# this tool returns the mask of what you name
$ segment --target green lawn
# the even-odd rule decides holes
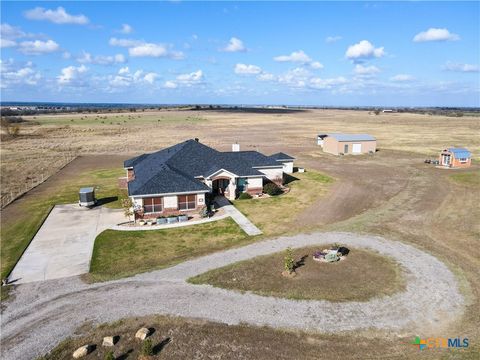
[[[213,222],[184,227],[160,230],[134,231],[125,231],[107,230],[98,235],[96,239],[90,269],[90,273],[86,278],[91,281],[101,281],[130,276],[140,273],[170,266],[194,257],[248,243],[256,239],[246,235],[243,231],[231,218],[227,218]]]
[[[2,279],[8,275],[54,205],[59,204],[74,203],[78,201],[78,189],[83,186],[95,185],[97,189],[96,194],[97,199],[108,198],[112,201],[104,205],[110,207],[120,207],[120,198],[125,196],[125,191],[118,188],[117,178],[124,175],[124,169],[103,169],[90,172],[83,173],[72,179],[68,179],[60,187],[51,187],[37,195],[22,199],[21,203],[14,203],[8,206],[18,207],[15,211],[16,216],[2,216],[1,231],[1,241],[0,245],[1,251],[1,275]],[[5,212],[14,210],[6,208]]]
[[[292,227],[292,223],[299,213],[325,194],[329,186],[334,180],[330,177],[315,171],[309,171],[304,173],[294,173],[293,177],[297,179],[292,181],[288,184],[290,190],[287,194],[263,199],[237,200],[233,202],[235,206],[267,235],[277,235],[289,231]]]

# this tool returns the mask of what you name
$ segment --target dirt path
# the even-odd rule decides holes
[[[109,322],[126,317],[159,313],[201,318],[229,324],[238,324],[242,322],[254,325],[331,332],[365,329],[379,329],[397,332],[407,330],[413,332],[432,326],[441,327],[462,314],[464,301],[457,287],[456,278],[444,264],[432,256],[408,245],[376,237],[342,233],[313,233],[260,242],[243,247],[213,254],[180,264],[170,268],[116,281],[90,285],[84,284],[76,278],[22,285],[17,290],[17,297],[7,308],[2,317],[2,359],[30,359],[45,353],[57,343],[71,334],[85,322],[100,323]],[[186,283],[186,279],[212,269],[256,256],[280,251],[289,246],[299,247],[338,242],[347,246],[366,248],[394,258],[399,262],[407,279],[407,291],[387,297],[373,299],[367,302],[334,303],[326,301],[299,301],[260,296],[248,293],[244,294],[203,285],[193,285]]]

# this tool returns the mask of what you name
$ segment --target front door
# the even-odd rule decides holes
[[[446,154],[442,154],[442,165],[447,166],[451,165],[450,164],[450,162],[451,158],[450,155]]]
[[[228,189],[229,183],[230,182],[229,179],[217,179],[212,182],[212,185],[213,191],[215,194],[224,195],[226,190]]]
[[[362,152],[362,144],[352,144],[352,153],[356,153],[357,154]]]
[[[349,146],[350,145],[346,144],[344,146],[344,154],[348,154]]]

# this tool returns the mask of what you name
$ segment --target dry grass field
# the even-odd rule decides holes
[[[213,111],[163,110],[128,113],[81,114],[25,116],[27,123],[20,123],[20,135],[13,140],[3,136],[1,152],[1,172],[2,194],[20,189],[43,173],[50,173],[61,165],[64,152],[80,155],[91,154],[135,154],[152,151],[191,138],[197,137],[207,144],[222,149],[229,149],[231,144],[238,141],[244,150],[256,149],[268,152],[278,149],[289,149],[294,152],[308,151],[314,154],[315,134],[326,132],[367,132],[377,137],[379,149],[398,150],[417,153],[425,157],[435,157],[443,147],[453,145],[468,147],[473,153],[475,159],[480,159],[480,137],[471,135],[478,133],[479,117],[465,116],[461,118],[400,113],[374,115],[366,111],[324,110],[278,113],[256,113]]]
[[[452,117],[397,113],[376,115],[363,111],[319,110],[302,112],[253,114],[236,112],[183,110],[123,114],[123,122],[112,113],[104,120],[86,114],[29,118],[36,124],[22,125],[20,137],[2,140],[2,193],[14,188],[42,169],[56,166],[53,161],[66,151],[84,155],[33,192],[53,192],[51,184],[61,185],[75,177],[76,169],[89,154],[91,170],[110,168],[102,164],[95,165],[95,158],[102,159],[101,153],[119,155],[110,167],[121,166],[121,158],[157,149],[190,138],[198,137],[202,142],[220,149],[228,150],[231,143],[239,142],[243,150],[256,149],[266,153],[283,151],[297,157],[296,164],[323,173],[335,180],[317,199],[291,214],[288,223],[281,217],[264,217],[259,225],[273,230],[281,219],[282,233],[295,233],[313,230],[334,230],[373,234],[410,244],[442,260],[455,274],[467,302],[463,317],[453,320],[447,328],[433,328],[422,334],[411,334],[407,328],[403,334],[373,331],[332,335],[299,333],[247,326],[232,326],[181,319],[150,318],[146,320],[129,320],[112,326],[121,334],[134,331],[141,321],[159,329],[159,340],[170,333],[175,334],[172,343],[158,353],[158,357],[185,358],[197,356],[227,357],[234,350],[242,358],[380,358],[477,359],[480,351],[480,251],[478,244],[480,237],[480,189],[478,163],[480,159],[480,118],[472,116]],[[379,150],[374,156],[336,157],[323,154],[315,144],[315,134],[324,132],[356,132],[369,133],[377,137]],[[474,164],[471,169],[447,171],[423,163],[424,158],[435,158],[442,148],[452,146],[466,146],[473,154]],[[410,343],[415,335],[426,337],[468,337],[471,345],[467,350],[436,350],[419,352]],[[28,202],[32,196],[28,195],[2,210],[2,249],[5,241],[4,224],[29,211]],[[61,358],[83,340],[76,339],[61,345],[58,355],[49,358]],[[97,338],[111,327],[86,332],[84,336]],[[128,341],[122,351],[132,349],[130,358],[134,358],[137,350]],[[257,209],[250,209],[252,217]]]

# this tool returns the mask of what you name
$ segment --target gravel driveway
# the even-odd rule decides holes
[[[34,358],[48,351],[59,342],[72,334],[78,326],[87,321],[95,324],[113,321],[124,317],[141,316],[158,313],[201,318],[231,324],[244,323],[327,332],[335,332],[373,328],[396,332],[407,331],[413,333],[442,326],[463,313],[464,300],[458,289],[456,279],[446,266],[434,257],[403,243],[390,241],[381,238],[344,233],[313,233],[269,240],[191,260],[170,268],[143,274],[121,280],[89,285],[82,283],[78,277],[21,285],[15,291],[16,298],[9,304],[2,317],[2,359]],[[260,296],[249,293],[243,294],[206,285],[192,285],[185,282],[187,278],[224,265],[256,256],[280,251],[288,247],[299,247],[336,242],[352,247],[374,249],[380,253],[394,258],[402,265],[407,281],[405,292],[364,302],[333,303],[326,301],[299,301]]]

